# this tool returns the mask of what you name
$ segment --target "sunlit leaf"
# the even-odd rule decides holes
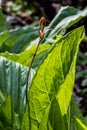
[[[75,69],[77,53],[78,51],[79,44],[82,38],[84,29],[82,27],[78,29],[67,35],[63,38],[57,43],[55,45],[48,55],[42,63],[38,69],[36,75],[33,80],[32,83],[29,93],[30,113],[31,125],[31,129],[33,130],[37,130],[41,128],[43,128],[40,130],[42,130],[47,126],[41,127],[41,120],[43,119],[46,109],[50,106],[51,108],[51,104],[54,99],[58,99],[57,100],[60,108],[61,114],[63,117],[67,112],[71,98],[74,82]],[[50,122],[50,127],[52,127],[52,130],[54,130],[55,126],[51,124],[53,122]],[[62,64],[66,64],[67,68],[65,72],[64,70],[65,66]],[[70,40],[73,38],[71,37],[77,37],[73,40]],[[68,50],[68,52],[67,53],[66,46]],[[59,127],[58,123],[60,122],[56,122]],[[52,117],[53,121],[54,120],[53,118],[55,117]],[[48,112],[49,114],[49,110],[48,108]],[[59,114],[59,110],[58,108],[58,112]],[[67,62],[66,60],[67,57]],[[52,114],[52,109],[51,112]],[[54,107],[53,105],[52,107]],[[57,126],[56,127],[57,129]],[[61,127],[60,128],[61,130]]]

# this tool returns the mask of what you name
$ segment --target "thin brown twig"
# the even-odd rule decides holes
[[[28,106],[28,112],[29,122],[30,124],[30,114],[29,116],[30,111],[29,104],[28,91],[28,80],[30,75],[30,71],[32,64],[34,60],[39,47],[40,42],[41,42],[44,37],[44,29],[46,22],[45,18],[43,17],[42,16],[39,22],[40,24],[39,36],[39,40],[35,51],[33,56],[29,65],[29,68],[27,73],[26,84],[26,103]],[[31,127],[31,125],[28,126]],[[30,127],[29,129],[31,129]]]
[[[40,42],[41,42],[44,37],[44,30],[46,22],[45,17],[41,17],[40,22],[39,20],[40,25],[39,36],[39,40],[35,51],[30,63],[29,68],[27,73],[26,86],[26,103],[28,103],[28,80],[30,75],[30,71],[31,67],[36,55],[37,51],[39,47]]]
[[[39,39],[39,41],[37,45],[36,49],[31,60],[27,74],[26,85],[26,102],[28,102],[28,81],[30,73],[30,71],[31,67],[36,55],[39,45],[41,41],[41,39]]]

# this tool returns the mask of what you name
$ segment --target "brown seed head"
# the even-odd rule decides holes
[[[42,16],[39,21],[41,28],[42,32],[43,31],[46,24],[46,20],[44,16]]]
[[[40,39],[43,39],[44,35],[44,31],[43,33],[40,29],[39,33]]]

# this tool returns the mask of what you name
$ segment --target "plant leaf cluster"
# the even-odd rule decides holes
[[[44,38],[39,47],[36,57],[34,61],[30,72],[28,89],[29,89],[28,93],[29,99],[29,109],[26,103],[26,77],[29,65],[34,52],[37,45],[38,37],[38,27],[34,27],[33,25],[19,28],[7,31],[5,28],[1,31],[0,36],[0,129],[3,130],[43,130],[85,130],[87,129],[85,121],[75,101],[72,96],[73,89],[75,77],[75,71],[77,56],[79,48],[79,45],[83,38],[84,34],[84,28],[83,26],[65,34],[68,28],[86,16],[87,12],[87,8],[82,11],[77,10],[72,7],[66,6],[68,7],[62,7],[61,9],[50,24],[46,29],[53,29],[46,33]],[[5,24],[2,25],[5,27]]]

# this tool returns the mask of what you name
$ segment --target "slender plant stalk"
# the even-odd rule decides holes
[[[28,81],[30,73],[30,71],[31,67],[36,55],[37,51],[39,47],[39,45],[41,41],[41,39],[39,39],[39,41],[37,45],[36,49],[31,60],[27,74],[26,85],[26,103],[28,103]]]
[[[33,56],[29,65],[29,68],[27,73],[26,84],[26,102],[28,106],[28,115],[30,121],[30,118],[30,114],[29,116],[30,111],[29,104],[28,91],[28,80],[30,75],[30,71],[32,64],[34,60],[39,47],[40,42],[41,42],[44,37],[44,30],[46,22],[46,19],[43,17],[42,16],[39,22],[40,24],[39,36],[39,40],[35,51]],[[31,127],[31,125],[29,125],[30,127]],[[32,128],[29,128],[29,130],[30,129]],[[30,122],[29,120],[29,124]]]

